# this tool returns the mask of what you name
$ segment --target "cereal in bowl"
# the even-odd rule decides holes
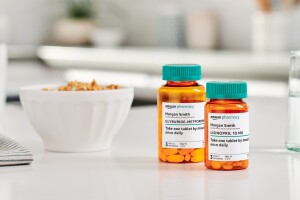
[[[96,80],[94,80],[90,83],[75,81],[71,81],[67,83],[67,85],[60,86],[55,90],[62,91],[89,91],[106,90],[112,90],[119,89],[120,87],[120,86],[115,84],[111,84],[106,86],[102,86],[97,83]],[[41,90],[46,91],[54,91],[48,88],[44,88]]]

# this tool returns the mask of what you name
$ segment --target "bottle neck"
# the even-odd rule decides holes
[[[210,99],[209,102],[212,103],[224,103],[222,102],[227,103],[239,103],[243,102],[243,99]]]
[[[198,86],[199,84],[195,81],[167,81],[166,86],[177,87],[185,87],[194,86]]]

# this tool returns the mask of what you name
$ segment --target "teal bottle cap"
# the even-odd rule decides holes
[[[197,64],[168,64],[163,66],[162,74],[162,78],[163,80],[178,81],[189,81],[200,80],[202,77],[201,70],[201,66]]]
[[[247,96],[247,83],[242,81],[231,81],[221,82],[214,81],[210,82],[207,82],[206,85],[206,97],[212,99],[237,99],[246,98]]]

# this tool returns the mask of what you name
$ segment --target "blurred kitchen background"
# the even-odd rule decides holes
[[[156,104],[156,89],[162,84],[161,77],[161,66],[167,63],[196,63],[202,65],[203,83],[210,80],[245,80],[249,82],[249,96],[280,97],[286,97],[290,51],[300,49],[300,7],[297,0],[203,0],[199,1],[187,0],[29,0],[0,0],[0,42],[8,45],[9,62],[8,66],[7,93],[9,101],[17,101],[19,88],[24,85],[62,83],[72,80],[85,81],[90,81],[94,78],[101,84],[115,83],[135,87],[135,100],[134,105]]]

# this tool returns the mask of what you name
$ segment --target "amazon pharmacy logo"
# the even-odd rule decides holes
[[[176,108],[176,105],[165,105],[165,108],[169,109]]]
[[[221,116],[211,116],[209,117],[213,120],[221,119]]]

